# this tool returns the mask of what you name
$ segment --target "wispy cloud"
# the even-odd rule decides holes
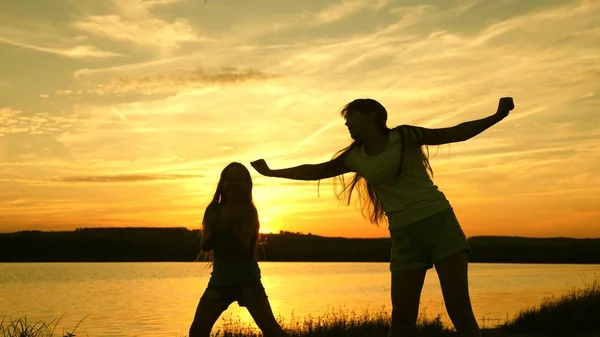
[[[134,182],[161,181],[159,180],[176,180],[198,178],[204,177],[201,175],[175,174],[122,174],[118,175],[87,176],[81,176],[61,177],[56,179],[54,181],[76,183],[86,182],[97,183],[111,183]]]
[[[112,80],[108,83],[91,84],[87,89],[88,93],[98,94],[102,95],[111,94],[129,93],[132,92],[144,94],[154,94],[164,92],[173,92],[200,87],[219,85],[236,85],[251,81],[261,81],[278,78],[281,76],[253,69],[240,69],[232,67],[228,67],[212,71],[201,68],[188,72],[181,72],[162,75],[131,77],[122,77]]]
[[[113,6],[114,14],[106,15],[89,15],[73,23],[73,27],[82,31],[112,40],[131,43],[135,45],[156,50],[162,54],[169,54],[177,49],[183,44],[200,42],[210,40],[206,37],[200,36],[192,26],[187,18],[176,18],[172,22],[159,18],[150,11],[151,7],[158,5],[168,5],[177,1],[139,1],[113,0]]]
[[[0,136],[12,133],[24,133],[33,135],[54,134],[63,130],[71,129],[81,122],[76,113],[64,116],[52,115],[48,113],[39,113],[27,114],[22,111],[9,108],[0,108]]]
[[[480,33],[479,36],[470,41],[470,46],[475,46],[490,41],[495,38],[515,32],[525,35],[530,35],[534,34],[543,39],[561,40],[561,36],[561,35],[551,34],[547,31],[541,34],[535,29],[543,26],[549,28],[553,31],[559,30],[563,23],[570,22],[579,26],[593,23],[600,16],[598,12],[600,8],[600,4],[596,2],[584,0],[582,1],[572,1],[562,5],[555,6],[530,13],[526,15],[522,15],[506,19],[489,26]],[[553,23],[554,27],[548,27]],[[569,33],[562,35],[562,36],[569,35]]]
[[[167,0],[140,2],[114,2],[103,11],[76,20],[68,36],[78,36],[56,45],[96,45],[130,55],[126,58],[113,58],[64,68],[56,80],[34,93],[38,108],[29,99],[0,111],[4,149],[1,169],[7,173],[1,183],[20,193],[6,200],[30,200],[37,195],[56,206],[66,199],[73,211],[63,215],[41,206],[18,201],[0,210],[24,223],[28,213],[52,215],[53,224],[91,218],[95,224],[116,220],[135,223],[149,214],[166,223],[195,225],[197,206],[207,204],[222,168],[231,161],[248,163],[263,156],[275,168],[325,161],[351,141],[337,111],[346,103],[361,96],[379,99],[388,110],[388,125],[415,124],[430,127],[448,126],[493,114],[500,96],[513,95],[518,107],[508,118],[470,141],[431,149],[436,182],[461,213],[461,222],[468,233],[530,235],[559,232],[568,224],[572,233],[600,234],[589,225],[598,219],[592,204],[599,201],[600,182],[592,173],[600,170],[598,125],[600,37],[600,4],[593,1],[563,1],[557,4],[510,5],[482,1],[422,2],[412,7],[398,1],[362,2],[353,1],[282,3],[283,15],[270,8],[240,2],[203,7],[202,20],[181,10],[194,4]],[[328,179],[318,200],[315,183],[263,178],[250,169],[255,180],[255,198],[267,226],[329,235],[352,232],[359,236],[386,235],[385,228],[375,232],[351,207],[337,208]],[[315,219],[327,219],[327,229],[315,228]],[[201,33],[220,37],[204,44]],[[19,77],[2,77],[13,85]],[[41,41],[24,35],[22,41]],[[43,156],[48,151],[63,155]],[[40,101],[39,94],[50,96]]]
[[[148,8],[151,8],[156,6],[167,5],[171,5],[182,1],[180,0],[141,0],[141,3]]]
[[[325,24],[341,20],[357,14],[364,10],[369,9],[375,10],[380,8],[390,1],[376,1],[368,2],[360,1],[345,0],[335,3],[330,6],[313,13],[311,18],[306,23]]]
[[[54,54],[70,58],[106,58],[123,56],[117,53],[102,50],[92,45],[81,45],[65,47],[59,47],[41,46],[13,40],[5,38],[0,36],[0,43],[3,43],[19,47],[42,52]]]
[[[351,0],[341,0],[330,3],[323,4],[319,3],[318,8],[303,8],[297,4],[292,5],[291,15],[281,16],[277,16],[275,20],[271,19],[256,21],[241,26],[233,31],[231,35],[237,35],[243,40],[253,39],[262,36],[276,34],[278,35],[288,33],[296,34],[296,39],[305,40],[306,36],[298,35],[296,33],[304,29],[316,29],[336,25],[347,25],[349,21],[358,18],[364,19],[383,9],[394,1],[388,0],[359,1]],[[308,6],[313,7],[314,3]]]

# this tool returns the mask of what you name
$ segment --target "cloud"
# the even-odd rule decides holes
[[[382,7],[387,1],[375,1],[371,2],[359,1],[348,1],[344,0],[344,1],[339,2],[313,13],[311,18],[305,22],[312,24],[325,24],[341,20],[358,13],[366,9],[376,9]]]
[[[0,37],[0,43],[8,44],[19,47],[57,55],[70,58],[106,58],[122,56],[122,55],[113,52],[105,51],[91,45],[81,45],[69,47],[57,47],[41,46],[18,41],[2,37]]]
[[[0,148],[0,160],[5,164],[28,162],[42,162],[58,158],[64,158],[69,156],[69,148],[56,138],[64,133],[75,130],[80,127],[86,122],[86,118],[76,111],[68,113],[33,112],[6,108],[0,108]]]
[[[73,113],[62,116],[39,112],[27,114],[22,111],[9,108],[0,108],[0,136],[15,133],[24,133],[34,135],[41,135],[56,134],[74,127],[81,121],[77,113]]]
[[[107,183],[136,182],[158,181],[165,180],[174,180],[189,179],[202,178],[202,175],[176,174],[123,174],[119,175],[112,175],[90,176],[78,176],[62,177],[54,180],[61,182],[77,183],[82,182]]]
[[[153,14],[150,10],[154,5],[168,5],[177,1],[139,1],[113,0],[115,14],[105,15],[90,15],[76,21],[71,25],[78,30],[116,41],[131,43],[138,46],[154,49],[165,55],[177,50],[182,44],[209,41],[208,37],[203,37],[198,34],[187,19],[177,18],[172,22],[168,22]]]
[[[477,37],[470,41],[470,46],[476,46],[491,41],[496,38],[507,35],[513,32],[523,34],[523,38],[527,35],[536,35],[540,37],[542,41],[551,38],[557,40],[569,35],[569,33],[560,35],[548,34],[548,30],[555,31],[568,22],[579,26],[587,24],[592,24],[596,22],[599,16],[600,4],[594,1],[583,0],[581,1],[572,1],[560,6],[553,6],[553,7],[506,19],[491,25],[484,29]],[[539,29],[546,26],[547,30],[543,34],[539,34]]]
[[[167,5],[175,4],[176,3],[181,2],[181,0],[141,0],[142,5],[148,7],[146,8],[151,8],[156,6]]]
[[[183,68],[197,62],[201,58],[211,65],[226,61],[234,46],[222,45],[209,55],[176,58],[133,65],[77,72],[78,79],[87,76],[110,77],[129,72],[127,77],[120,76],[96,87],[99,93],[169,90],[181,83],[182,94],[173,101],[119,105],[118,110],[124,115],[166,113],[211,110],[218,106],[227,106],[229,97],[238,97],[240,102],[248,102],[244,109],[266,119],[272,118],[268,111],[285,111],[285,117],[276,120],[280,123],[290,120],[301,121],[307,133],[297,132],[298,142],[295,150],[301,150],[307,144],[320,144],[343,137],[324,130],[341,122],[336,112],[342,104],[358,96],[376,97],[384,102],[390,113],[390,124],[418,123],[427,126],[448,126],[468,119],[479,118],[493,112],[499,96],[512,92],[537,92],[533,95],[516,97],[518,109],[508,121],[516,122],[549,113],[575,96],[596,90],[592,79],[598,64],[591,62],[600,52],[586,41],[572,41],[540,53],[540,46],[526,36],[509,36],[519,48],[487,38],[485,44],[472,45],[471,41],[487,34],[505,23],[499,22],[473,33],[442,31],[406,35],[401,26],[392,25],[375,33],[348,37],[342,36],[333,41],[316,39],[312,44],[292,43],[286,48],[272,49],[265,56],[259,45],[248,43],[236,46],[236,58],[243,58],[250,64],[261,62],[270,66],[260,73],[287,75],[282,81],[271,85],[245,86],[242,91],[223,89],[208,91],[200,94],[194,86],[199,83],[208,83],[228,77],[183,74],[163,75],[156,74],[156,68]],[[544,42],[557,34],[553,19],[533,12],[518,16],[519,31],[530,31],[528,24],[534,22]],[[446,14],[442,9],[411,7],[402,9],[403,17],[442,18]],[[563,16],[577,21],[581,32],[596,14],[567,7],[551,10],[570,13]],[[271,102],[255,110],[248,106],[261,100]],[[331,120],[322,120],[321,111],[331,112]],[[462,12],[474,3],[463,2]],[[588,47],[585,54],[575,52],[581,47]],[[534,84],[523,77],[536,79]],[[311,131],[321,129],[315,135],[311,136]],[[140,76],[150,71],[152,76]],[[201,97],[203,102],[191,102]],[[307,110],[317,115],[306,115]],[[547,18],[530,20],[529,17]],[[226,107],[221,113],[228,113]],[[495,62],[482,62],[491,59]]]
[[[319,30],[334,28],[338,34],[348,31],[355,32],[368,25],[370,30],[381,24],[373,16],[394,1],[388,0],[358,1],[353,0],[343,0],[327,2],[290,2],[276,8],[284,10],[282,12],[251,13],[257,16],[249,16],[245,13],[241,15],[239,20],[231,23],[230,30],[225,38],[229,39],[234,36],[237,41],[262,40],[277,40],[282,45],[287,45],[292,41],[302,41],[309,44],[324,37],[332,36],[332,32]],[[250,20],[242,20],[247,16]],[[240,6],[241,10],[247,10]]]
[[[59,89],[61,90],[56,90],[55,89],[54,94],[58,96],[67,95],[80,95],[84,93],[83,90],[79,90],[63,89]]]
[[[0,160],[6,164],[22,162],[40,162],[57,158],[68,158],[69,154],[69,149],[62,143],[56,140],[52,135],[45,134],[10,133],[2,136],[0,144]],[[5,173],[13,172],[20,176],[23,174],[23,170],[10,170]]]
[[[381,32],[385,33],[389,30],[394,30],[402,27],[403,28],[417,23],[421,20],[431,19],[432,15],[433,16],[441,15],[436,11],[436,7],[431,5],[417,5],[413,6],[400,6],[392,8],[389,12],[397,17],[397,22],[396,22]]]
[[[209,71],[199,68],[193,71],[173,73],[164,75],[160,75],[133,77],[129,76],[117,78],[106,83],[90,84],[87,89],[88,93],[103,95],[128,93],[153,94],[164,92],[176,92],[186,88],[190,89],[201,86],[228,85],[236,85],[251,81],[262,81],[279,78],[281,76],[253,69],[242,69],[231,67],[227,67],[213,71]],[[71,93],[69,90],[64,93]]]
[[[600,30],[600,4],[591,1],[508,7],[481,1],[462,1],[442,4],[395,7],[394,3],[344,2],[295,5],[302,8],[263,20],[234,21],[227,15],[203,22],[201,27],[215,28],[220,40],[197,45],[191,55],[182,46],[200,40],[177,40],[163,49],[147,37],[158,28],[162,24],[176,30],[175,19],[163,19],[159,11],[174,0],[119,5],[111,15],[82,18],[79,22],[91,22],[94,33],[75,42],[94,44],[99,37],[161,52],[160,59],[138,62],[146,57],[110,60],[75,72],[73,87],[65,88],[70,73],[64,73],[63,91],[50,86],[35,92],[53,95],[42,103],[52,103],[73,95],[81,97],[74,109],[82,113],[72,128],[53,127],[50,115],[2,110],[3,142],[17,154],[27,154],[28,162],[0,162],[13,191],[32,187],[22,199],[50,189],[62,198],[87,198],[86,203],[72,205],[74,209],[60,220],[113,218],[134,223],[149,213],[165,221],[189,221],[196,206],[208,201],[221,169],[231,160],[245,163],[264,156],[274,169],[327,160],[350,141],[338,108],[356,97],[375,97],[388,109],[388,125],[411,124],[442,128],[493,114],[500,96],[513,95],[518,107],[508,118],[468,142],[431,149],[436,182],[459,208],[470,214],[465,227],[475,228],[480,212],[490,218],[486,231],[506,230],[505,223],[536,226],[556,214],[565,224],[576,209],[591,209],[600,194],[600,181],[591,173],[600,170],[598,160],[599,88]],[[324,204],[316,203],[316,183],[265,179],[250,169],[257,185],[256,197],[266,218],[301,221],[309,229],[315,222],[299,218],[323,218],[334,204],[328,179],[320,190]],[[352,206],[336,213],[345,226],[359,217]],[[110,22],[125,30],[111,38],[113,26],[102,31],[98,25]],[[290,24],[278,33],[253,28],[277,26],[278,21]],[[42,156],[48,143],[62,156]],[[260,7],[248,17],[262,17],[266,9]],[[175,172],[179,175],[148,173],[148,166],[159,172]],[[175,211],[164,206],[174,201],[180,207]],[[130,205],[117,202],[125,197],[136,201]],[[495,219],[499,204],[507,212]],[[161,195],[162,201],[151,200],[149,195]],[[178,17],[174,6],[169,14],[169,18]],[[111,175],[106,172],[144,172]],[[144,14],[156,19],[143,23]],[[133,190],[128,182],[140,182]],[[132,40],[139,32],[142,42]],[[231,33],[232,24],[241,34]],[[29,213],[20,205],[19,214]],[[30,131],[46,133],[33,136]]]

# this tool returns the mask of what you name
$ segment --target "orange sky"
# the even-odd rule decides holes
[[[23,1],[0,2],[0,132],[0,233],[27,229],[68,230],[85,226],[183,226],[196,229],[223,167],[231,161],[249,162],[264,157],[273,168],[325,161],[350,141],[338,111],[346,102],[359,97],[375,97],[389,109],[389,127],[402,123],[441,128],[493,114],[499,96],[514,96],[517,108],[505,121],[468,142],[431,149],[435,181],[451,201],[467,235],[491,235],[600,237],[600,116],[598,110],[600,80],[600,1],[444,1],[328,1],[276,2],[163,0],[87,2],[59,0],[31,5]],[[254,172],[255,197],[265,232],[287,230],[331,236],[387,237],[387,227],[376,228],[364,220],[353,206],[341,207],[333,196],[331,181],[323,182],[319,199],[316,182],[297,182],[257,176]]]

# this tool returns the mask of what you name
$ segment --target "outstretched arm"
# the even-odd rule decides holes
[[[265,161],[261,159],[251,163],[252,166],[261,174],[265,176],[307,181],[324,179],[333,177],[347,173],[351,171],[345,164],[344,162],[346,155],[344,154],[332,160],[318,164],[306,164],[294,167],[274,170],[270,169]]]
[[[462,123],[452,127],[435,129],[423,128],[419,127],[420,135],[420,141],[421,145],[440,145],[449,143],[465,141],[476,136],[504,119],[514,107],[513,99],[509,97],[504,97],[500,99],[497,112],[489,117]]]

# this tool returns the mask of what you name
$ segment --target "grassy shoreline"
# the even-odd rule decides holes
[[[493,328],[483,327],[483,337],[517,337],[546,336],[553,337],[600,336],[600,277],[596,277],[591,283],[585,283],[583,288],[573,289],[564,296],[546,298],[538,305],[521,310],[515,317]],[[316,317],[309,316],[297,321],[293,318],[289,323],[284,320],[279,321],[291,337],[386,337],[390,321],[388,311],[382,309],[377,311],[368,311],[360,312],[339,310]],[[80,335],[77,331],[78,324],[71,330],[57,335],[55,330],[60,318],[49,323],[37,322],[31,325],[25,317],[14,320],[5,318],[0,321],[0,337],[74,337]],[[457,336],[452,328],[444,324],[439,316],[434,318],[420,317],[418,327],[418,337],[434,337]],[[258,337],[263,336],[252,327],[230,319],[222,327],[213,329],[212,336],[227,337]]]

